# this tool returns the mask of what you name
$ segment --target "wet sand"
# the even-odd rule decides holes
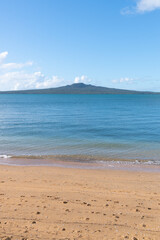
[[[106,240],[115,239],[119,240],[124,239],[140,240],[143,239],[160,240],[160,174],[153,172],[114,170],[97,170],[49,167],[42,167],[34,166],[30,167],[18,166],[0,166],[0,167],[0,239],[24,240],[39,239],[44,240],[57,239],[55,240],[70,239],[86,239]]]

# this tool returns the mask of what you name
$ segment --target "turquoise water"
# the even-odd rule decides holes
[[[84,155],[97,156],[101,156],[114,159],[122,159],[145,160],[160,164],[160,95],[29,95],[19,94],[9,95],[0,95],[0,155],[8,155],[12,156],[29,155],[37,156],[42,155]]]

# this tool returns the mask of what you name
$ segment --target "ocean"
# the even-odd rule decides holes
[[[109,160],[120,161],[124,160],[129,161],[147,163],[160,164],[160,95],[90,95],[74,95],[28,94],[2,94],[0,97],[0,158],[6,158],[10,156],[31,156],[35,158],[46,156],[67,156],[80,161],[105,161]]]

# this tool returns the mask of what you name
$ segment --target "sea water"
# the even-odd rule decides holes
[[[112,159],[117,161],[123,159],[137,161],[142,160],[153,163],[160,164],[160,95],[147,95],[143,94],[129,95],[69,95],[61,94],[57,95],[47,94],[0,94],[0,157],[15,156],[40,156],[63,155],[93,156],[98,162],[102,159]]]

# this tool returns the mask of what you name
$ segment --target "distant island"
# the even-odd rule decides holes
[[[80,83],[75,83],[73,84],[55,88],[41,89],[22,90],[10,91],[0,91],[0,94],[159,94],[158,92],[144,91],[127,90],[121,89],[112,88],[97,86],[92,85],[88,84]]]

